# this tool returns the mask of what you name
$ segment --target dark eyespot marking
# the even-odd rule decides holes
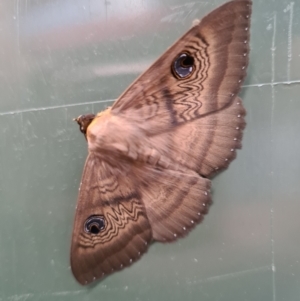
[[[90,216],[85,222],[84,226],[84,230],[86,233],[93,234],[99,234],[105,227],[105,221],[103,216]]]
[[[186,53],[180,53],[173,62],[172,65],[172,72],[176,78],[181,79],[189,78],[195,69],[194,63],[194,59],[190,54]]]

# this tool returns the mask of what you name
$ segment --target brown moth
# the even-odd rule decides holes
[[[144,73],[129,87],[111,107],[95,115],[80,116],[76,119],[87,140],[89,152],[83,172],[76,212],[71,250],[71,269],[78,282],[84,285],[130,265],[143,255],[152,241],[171,242],[183,237],[201,221],[206,213],[211,202],[209,178],[216,172],[226,168],[235,157],[237,149],[241,147],[242,131],[245,125],[244,117],[245,112],[238,94],[246,73],[249,49],[249,31],[252,0],[234,0],[223,5],[206,16],[171,47]]]

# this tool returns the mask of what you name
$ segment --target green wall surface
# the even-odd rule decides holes
[[[172,244],[153,244],[145,256],[131,267],[110,276],[92,286],[82,287],[75,281],[70,270],[69,253],[74,214],[81,174],[87,152],[86,141],[71,118],[90,112],[97,112],[110,105],[130,83],[191,26],[193,19],[201,17],[224,2],[223,0],[206,1],[174,0],[52,0],[10,1],[0,0],[0,203],[0,301],[63,300],[110,300],[151,301],[162,300],[243,301],[256,300],[285,301],[300,300],[300,135],[300,0],[254,0],[251,33],[251,53],[247,79],[241,93],[247,112],[247,126],[244,132],[243,148],[228,169],[213,179],[213,205],[203,223],[186,237]]]

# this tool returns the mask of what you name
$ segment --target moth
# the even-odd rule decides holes
[[[172,46],[118,98],[111,107],[100,113],[79,116],[76,120],[88,143],[88,153],[81,182],[75,218],[71,249],[71,269],[78,282],[84,285],[129,266],[140,258],[147,250],[152,241],[172,242],[188,234],[196,225],[202,221],[211,203],[210,189],[212,176],[229,165],[236,155],[236,149],[241,147],[242,131],[245,126],[245,111],[238,93],[245,78],[249,52],[249,32],[252,0],[234,0],[219,7],[203,18]]]

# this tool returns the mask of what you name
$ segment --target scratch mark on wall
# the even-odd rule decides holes
[[[94,113],[94,105],[100,104],[103,103],[107,103],[110,105],[116,100],[114,99],[106,99],[108,100],[103,100],[84,102],[77,103],[71,104],[64,104],[53,106],[44,107],[36,108],[32,108],[21,110],[16,110],[3,112],[1,113],[0,111],[0,116],[13,115],[31,112],[35,112],[48,110],[63,109],[70,107],[73,107],[85,105],[90,105],[92,106],[92,110]],[[272,53],[272,81],[268,83],[251,84],[247,85],[243,85],[242,88],[257,87],[271,86],[273,87],[279,85],[287,85],[300,84],[300,80],[284,81],[276,82],[274,81],[275,75],[275,54]],[[270,49],[275,53],[275,46]],[[273,91],[273,99],[274,97],[274,89]]]
[[[0,300],[17,301],[26,301],[31,299],[32,298],[36,299],[40,299],[47,296],[73,296],[81,294],[87,291],[85,290],[79,290],[75,291],[65,291],[49,293],[47,293],[31,294],[33,293],[14,295],[6,297],[0,297]]]
[[[252,274],[261,272],[268,271],[272,269],[272,267],[268,265],[269,266],[264,266],[252,269],[236,272],[225,274],[220,275],[211,277],[201,280],[197,280],[192,284],[199,283],[204,283],[220,281],[225,280],[229,278],[235,278],[248,274]]]
[[[76,291],[64,291],[51,293],[52,296],[63,296],[78,295],[84,292],[87,292],[84,290],[78,290]]]
[[[276,269],[275,264],[275,252],[274,229],[274,202],[273,193],[274,195],[273,188],[273,157],[271,156],[271,199],[270,222],[270,236],[271,250],[272,272],[272,283],[273,297],[273,301],[276,301],[276,288],[275,273]],[[277,12],[274,12],[273,21],[273,32],[271,50],[272,63],[271,64],[272,72],[272,76],[271,80],[272,84],[271,89],[272,104],[271,111],[271,145],[273,150],[273,136],[274,138],[273,131],[274,118],[275,100],[275,87],[273,83],[275,82],[275,63],[276,41],[277,18]]]
[[[0,116],[13,115],[24,113],[33,112],[43,111],[47,110],[64,109],[69,107],[73,107],[85,105],[91,105],[92,107],[92,111],[95,112],[94,109],[94,105],[100,104],[103,103],[107,103],[110,105],[116,100],[114,99],[108,99],[106,100],[102,100],[86,102],[83,102],[71,104],[63,104],[55,106],[44,107],[38,108],[33,108],[21,110],[8,111],[0,113]],[[256,87],[271,86],[273,87],[279,85],[285,85],[300,84],[300,80],[288,81],[275,82],[274,80],[275,76],[275,53],[273,58],[272,56],[272,81],[269,83],[263,83],[255,84],[243,85],[242,88]],[[275,52],[275,46],[270,49]],[[274,89],[273,91],[273,98],[274,96]]]
[[[15,21],[16,19],[17,25],[17,48],[20,55],[21,50],[20,52],[20,23],[19,6],[19,0],[17,0],[16,3],[16,16],[14,16]]]
[[[40,70],[41,77],[40,77],[42,80],[45,86],[49,85],[48,84],[43,72],[43,70],[38,62],[37,61],[37,65],[39,72]]]
[[[22,114],[21,112],[20,117],[20,128],[23,129],[24,129],[23,112]],[[23,133],[21,136],[22,148],[25,149],[25,144],[24,137]],[[25,134],[27,134],[26,132]]]
[[[184,4],[171,7],[172,13],[165,16],[161,19],[161,22],[173,22],[184,23],[185,20],[190,16],[191,18],[195,18],[195,14],[196,16],[198,14],[198,10],[196,6],[197,3],[195,2],[190,2],[188,3],[184,3]]]
[[[115,101],[116,100],[101,100],[99,101],[87,102],[72,104],[65,104],[54,106],[45,107],[37,108],[32,108],[28,109],[11,111],[0,113],[0,116],[10,115],[23,114],[21,113],[36,112],[49,110],[60,109],[60,108],[62,109],[70,107],[74,107],[84,105],[88,105],[106,103],[111,103]]]
[[[267,83],[251,84],[242,86],[242,88],[249,87],[258,87],[269,86],[286,85],[300,84],[300,80],[292,80],[294,81],[289,81],[273,82]]]
[[[291,2],[286,8],[284,11],[285,12],[289,12],[289,20],[288,33],[288,37],[287,54],[288,58],[287,67],[287,78],[288,82],[290,79],[290,75],[292,56],[292,38],[293,24],[294,6],[294,2]]]
[[[33,294],[22,294],[20,295],[13,295],[8,297],[2,300],[17,301],[25,301],[34,296]]]
[[[108,8],[110,4],[110,2],[106,0],[104,1],[105,9],[105,13],[106,23],[108,19]]]

